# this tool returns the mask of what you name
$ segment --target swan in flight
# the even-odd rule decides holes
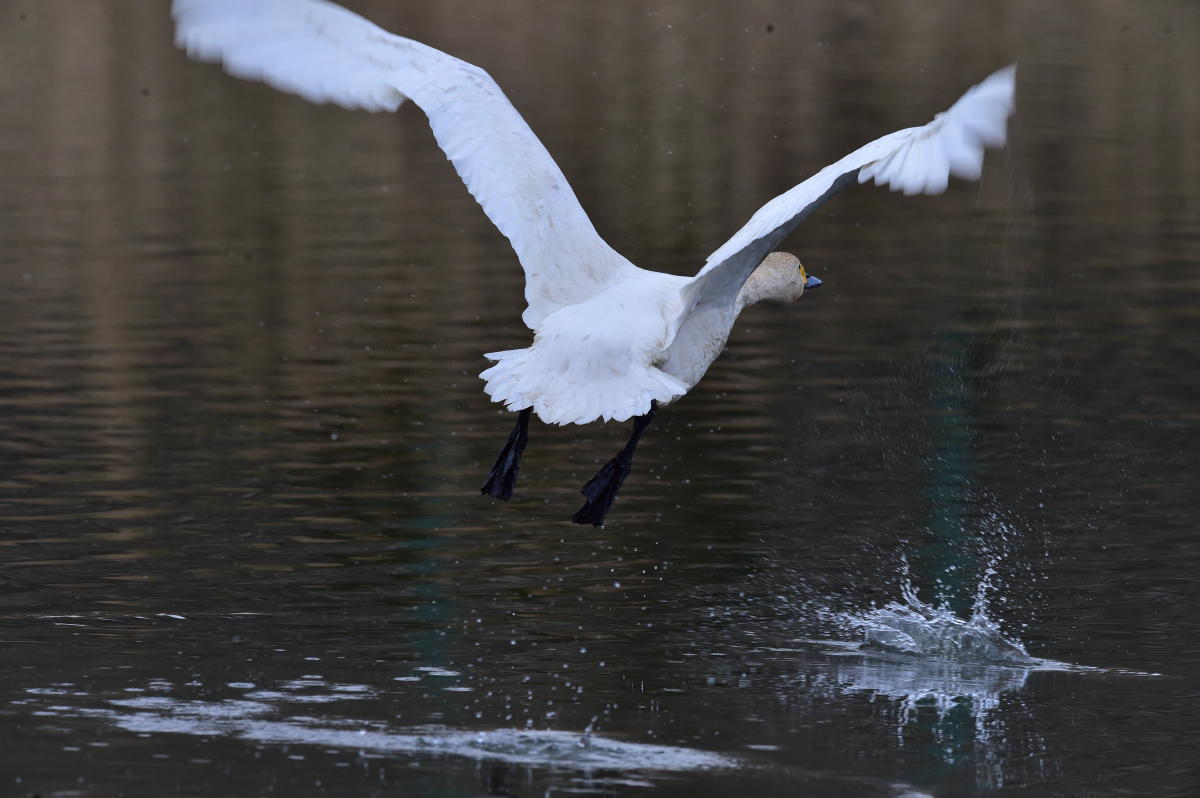
[[[926,125],[904,129],[870,142],[770,201],[708,258],[695,277],[682,277],[639,268],[611,248],[597,233],[557,164],[487,72],[424,44],[389,33],[356,14],[326,0],[172,0],[177,42],[193,59],[221,63],[233,76],[262,82],[312,101],[371,111],[393,111],[409,98],[426,113],[435,139],[487,216],[511,242],[526,277],[523,321],[535,334],[530,347],[486,354],[495,364],[481,373],[488,396],[519,414],[517,423],[481,491],[503,501],[512,495],[532,413],[551,425],[635,419],[631,440],[581,489],[587,500],[572,520],[600,526],[630,469],[635,447],[658,407],[682,397],[696,384],[723,349],[738,314],[747,305],[764,300],[793,301],[818,284],[792,255],[773,251],[794,228],[840,188],[870,181],[910,195],[943,193],[950,175],[972,180],[980,177],[985,147],[1002,147],[1014,101],[1015,64],[993,73]]]

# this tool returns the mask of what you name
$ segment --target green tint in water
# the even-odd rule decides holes
[[[931,404],[934,448],[929,463],[929,498],[931,506],[928,530],[934,541],[917,552],[918,567],[934,582],[934,601],[963,616],[970,612],[980,569],[972,555],[973,544],[964,510],[969,503],[971,448],[971,412],[966,374],[966,352],[968,344],[962,332],[940,332],[935,348],[935,374]]]

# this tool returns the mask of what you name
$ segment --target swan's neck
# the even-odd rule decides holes
[[[773,252],[767,256],[746,280],[738,294],[736,308],[739,313],[747,305],[769,300],[789,302],[797,300],[803,291],[804,276],[797,258],[789,253]]]
[[[794,278],[789,274],[783,274],[775,270],[764,269],[760,267],[747,279],[737,297],[737,309],[738,313],[747,306],[763,301],[785,301],[790,299],[793,292]]]

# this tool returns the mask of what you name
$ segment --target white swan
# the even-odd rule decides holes
[[[483,210],[510,241],[526,274],[524,323],[535,333],[531,347],[487,354],[496,364],[481,373],[489,397],[521,415],[482,491],[502,500],[512,496],[531,411],[545,422],[559,424],[637,418],[631,441],[582,489],[588,500],[573,520],[600,526],[629,469],[633,451],[657,404],[672,402],[696,384],[723,348],[742,307],[764,299],[794,300],[816,283],[793,256],[771,251],[812,211],[842,187],[871,180],[907,194],[944,192],[950,175],[977,180],[985,148],[1002,146],[1013,105],[1015,65],[996,71],[927,125],[897,131],[867,144],[767,203],[689,279],[637,268],[599,237],[556,163],[487,72],[421,43],[388,33],[360,16],[325,0],[173,0],[178,42],[195,59],[221,62],[234,76],[263,82],[311,101],[373,111],[394,110],[409,97],[426,113],[436,139]]]

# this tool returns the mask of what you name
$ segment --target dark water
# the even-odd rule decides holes
[[[606,530],[570,525],[578,488],[627,435],[623,425],[533,429],[518,497],[502,506],[477,490],[512,421],[480,392],[481,352],[526,345],[516,259],[457,181],[415,108],[380,117],[316,108],[183,60],[160,4],[0,1],[0,795],[449,795],[1192,795],[1199,777],[1200,546],[1197,542],[1200,397],[1200,13],[1193,3],[702,3],[353,3],[386,25],[489,68],[556,156],[604,236],[638,264],[688,274],[764,201],[865,140],[924,120],[997,66],[1021,61],[1012,146],[989,158],[983,181],[919,200],[863,189],[841,196],[788,242],[826,286],[794,307],[754,307],[695,394],[659,414]],[[990,568],[989,616],[1035,658],[1104,670],[990,666],[858,650],[851,618],[898,598],[911,580],[922,599],[966,612]]]

